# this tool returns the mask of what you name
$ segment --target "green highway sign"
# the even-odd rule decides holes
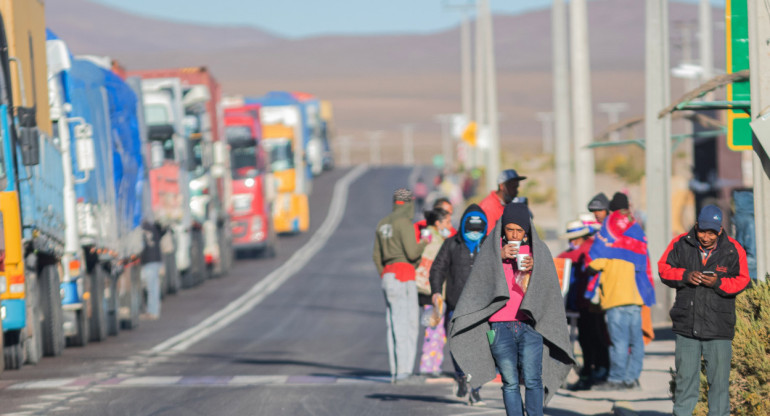
[[[726,24],[726,55],[727,61],[726,72],[731,73],[740,71],[749,68],[748,29],[748,23],[747,0],[726,0],[725,20]],[[727,123],[727,143],[730,149],[737,151],[752,150],[752,131],[749,125],[750,115],[740,110],[728,110]],[[748,81],[743,81],[727,85],[727,101],[750,101],[750,85]]]

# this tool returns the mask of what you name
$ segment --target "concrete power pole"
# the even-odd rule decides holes
[[[767,8],[765,2],[755,1],[748,1],[748,17],[751,101],[751,118],[755,120],[767,112],[770,105],[770,46],[767,41],[770,37],[770,12]],[[764,282],[770,267],[770,246],[768,240],[770,232],[770,180],[763,170],[760,159],[757,155],[758,151],[770,152],[770,148],[762,146],[755,136],[754,141],[754,150],[753,167],[756,247],[757,261],[757,278]]]
[[[713,45],[713,31],[712,8],[711,4],[709,0],[701,0],[699,7],[699,52],[700,64],[702,68],[701,79],[701,83],[705,82],[713,77],[714,60]]]
[[[474,117],[477,124],[477,130],[476,145],[474,149],[474,166],[481,167],[485,166],[486,140],[486,121],[485,108],[486,102],[484,84],[485,69],[484,54],[484,36],[485,16],[482,12],[482,6],[480,2],[477,5],[475,32],[475,62],[474,75],[475,103]]]
[[[484,35],[485,45],[485,79],[487,106],[487,115],[489,135],[489,146],[487,154],[486,179],[488,189],[495,189],[497,186],[497,177],[500,171],[500,164],[501,156],[500,149],[497,94],[494,39],[493,34],[493,22],[488,0],[479,0],[483,5],[485,17]]]
[[[612,125],[619,122],[619,116],[621,112],[627,111],[628,107],[628,103],[617,102],[619,103],[601,103],[598,105],[598,109],[603,112],[607,113],[609,125]],[[612,131],[609,136],[610,141],[619,141],[621,135],[616,131]]]
[[[535,114],[537,118],[541,123],[541,131],[542,153],[547,154],[552,154],[554,149],[553,150],[554,142],[553,144],[554,135],[553,137],[554,131],[553,125],[554,119],[554,112],[539,112]]]
[[[450,125],[453,115],[451,114],[440,114],[435,116],[435,121],[440,124],[441,129],[442,149],[442,153],[444,160],[444,166],[449,167],[452,163],[453,156],[452,147],[452,140],[450,132]]]
[[[382,135],[383,131],[368,131],[367,134],[369,140],[370,150],[370,164],[373,166],[379,166],[381,163],[381,152],[380,139]]]
[[[574,215],[572,197],[572,181],[573,173],[571,157],[570,122],[570,106],[568,57],[567,8],[564,0],[553,0],[552,15],[553,69],[553,104],[555,124],[555,146],[554,153],[556,176],[557,204],[559,227],[565,227],[567,223]]]
[[[414,145],[413,136],[414,124],[406,124],[402,126],[403,138],[403,164],[406,166],[410,166],[414,165],[415,161],[414,156]]]
[[[657,276],[657,261],[663,253],[671,237],[671,201],[670,192],[671,164],[670,116],[658,119],[658,112],[670,103],[669,47],[668,12],[668,0],[646,0],[646,20],[645,109],[646,185],[647,215],[646,232],[653,276]],[[658,284],[656,288],[657,303],[653,309],[653,321],[661,321],[666,319],[671,303],[671,290],[662,285]]]
[[[574,149],[575,157],[575,193],[573,199],[574,212],[580,212],[585,211],[586,204],[594,194],[595,182],[595,167],[593,150],[586,147],[593,142],[592,108],[590,60],[586,0],[570,0],[570,7],[572,94],[573,134],[575,145]]]
[[[471,120],[472,114],[472,73],[471,50],[471,35],[470,26],[467,9],[467,7],[462,9],[461,32],[461,88],[462,112],[467,120]]]

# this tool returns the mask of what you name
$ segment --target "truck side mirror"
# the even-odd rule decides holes
[[[19,140],[22,156],[22,164],[25,166],[34,166],[40,164],[40,139],[38,130],[36,126],[36,111],[34,107],[18,107],[17,112],[19,123]]]
[[[95,148],[93,138],[93,129],[91,124],[85,123],[83,124],[79,124],[74,127],[76,142],[76,151],[77,165],[79,170],[85,172],[95,169]]]

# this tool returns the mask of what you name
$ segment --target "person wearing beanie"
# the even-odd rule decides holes
[[[502,377],[503,402],[508,416],[521,415],[524,408],[528,416],[542,416],[544,406],[563,383],[574,362],[560,284],[550,251],[539,239],[534,229],[528,207],[520,203],[509,203],[505,208],[493,231],[483,245],[455,310],[450,327],[450,348],[461,368],[468,374],[471,387],[476,387],[494,378],[496,366]],[[524,401],[521,396],[520,378],[525,386]]]
[[[419,333],[419,311],[417,290],[415,280],[416,270],[428,241],[416,242],[414,236],[414,229],[411,221],[414,215],[414,205],[412,192],[404,188],[400,188],[393,193],[393,208],[391,213],[379,222],[376,229],[373,253],[373,261],[382,280],[382,285],[386,300],[387,344],[392,383],[408,382],[412,380]]]
[[[616,192],[613,196],[612,200],[609,203],[609,212],[613,212],[621,210],[629,210],[629,202],[628,198],[626,194],[620,192]]]
[[[447,312],[445,320],[445,331],[454,313],[455,308],[468,278],[480,248],[486,239],[487,221],[486,214],[477,204],[471,204],[462,215],[459,230],[454,236],[447,238],[437,254],[430,271],[430,279],[433,306],[445,305]],[[469,392],[467,381],[464,373],[453,357],[452,361],[455,371],[457,397],[465,397]],[[473,405],[482,404],[479,387],[470,392],[469,402]]]
[[[607,196],[602,192],[593,197],[589,202],[587,208],[590,212],[594,214],[596,221],[601,225],[609,214],[610,202]]]
[[[498,188],[492,192],[478,204],[484,211],[488,220],[488,226],[487,233],[489,234],[502,214],[505,206],[514,200],[518,195],[519,186],[521,181],[527,178],[524,176],[520,176],[515,169],[508,169],[501,172],[497,178]]]
[[[726,234],[722,226],[723,217],[721,209],[714,205],[706,205],[699,213],[696,224],[690,231],[674,238],[658,262],[659,277],[664,284],[676,290],[676,298],[670,314],[676,336],[675,342],[676,390],[674,394],[673,416],[692,415],[700,394],[701,356],[705,362],[708,388],[708,415],[731,415],[729,394],[732,348],[736,320],[735,307],[735,297],[748,287],[750,281],[746,252],[740,244]]]

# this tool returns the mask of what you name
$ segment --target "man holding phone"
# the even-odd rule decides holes
[[[676,337],[675,358],[676,371],[673,416],[691,416],[699,396],[701,357],[705,359],[708,388],[709,415],[729,416],[730,412],[729,393],[729,377],[735,321],[735,297],[747,287],[750,281],[745,251],[739,243],[727,236],[722,227],[722,211],[714,205],[707,205],[700,212],[695,227],[688,232],[677,237],[671,242],[658,263],[660,278],[663,283],[677,290],[675,302],[670,312]]]

